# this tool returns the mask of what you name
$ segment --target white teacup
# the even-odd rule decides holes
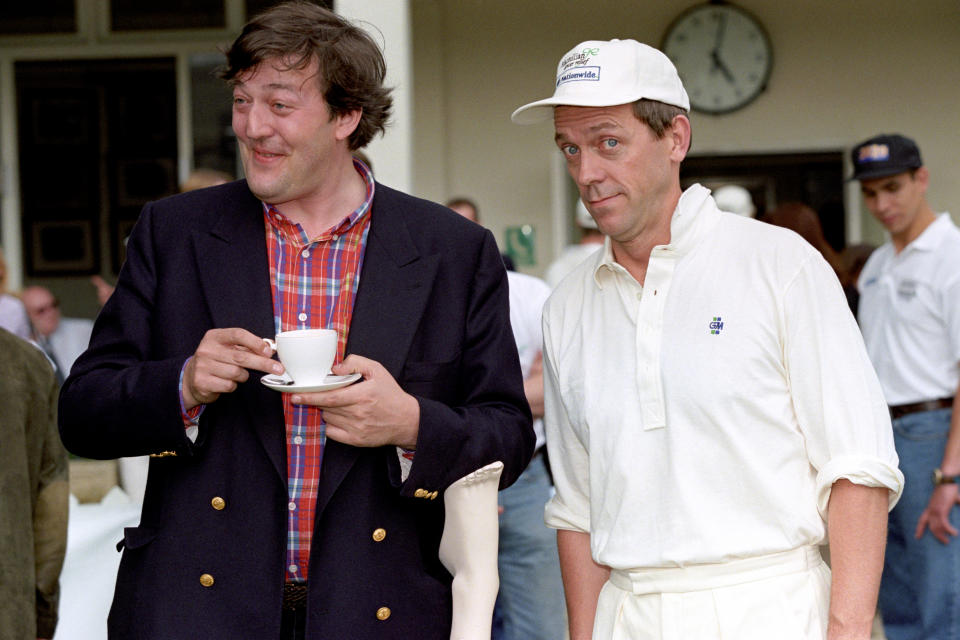
[[[324,329],[308,329],[281,332],[276,335],[274,340],[267,338],[262,339],[275,350],[289,377],[298,385],[321,384],[330,373],[337,351],[338,336],[336,330]]]

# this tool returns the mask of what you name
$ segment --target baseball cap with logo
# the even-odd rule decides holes
[[[909,138],[898,134],[883,134],[871,138],[859,144],[852,149],[851,156],[854,168],[854,173],[850,180],[866,180],[880,178],[905,172],[923,166],[919,150],[915,142]]]
[[[562,57],[557,67],[556,88],[553,96],[523,106],[514,111],[511,118],[516,124],[531,124],[549,119],[553,113],[553,107],[560,105],[604,107],[632,103],[642,98],[659,101],[690,111],[689,99],[676,70],[669,58],[659,50],[631,39],[623,40],[614,39],[609,41],[586,41],[579,44]]]

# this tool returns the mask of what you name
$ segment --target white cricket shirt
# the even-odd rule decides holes
[[[897,255],[889,242],[874,251],[865,265],[857,284],[861,294],[858,313],[865,343],[889,404],[898,405],[954,396],[960,382],[960,231],[947,213],[943,213]]]
[[[683,193],[671,222],[671,244],[653,248],[643,288],[613,259],[610,244],[568,276],[548,301],[544,313],[544,342],[547,441],[557,492],[545,510],[548,526],[590,532],[593,559],[616,569],[682,566],[780,552],[825,540],[824,518],[832,484],[840,478],[890,489],[890,506],[896,503],[903,486],[885,402],[838,280],[820,254],[793,232],[718,210],[707,189],[695,184]]]

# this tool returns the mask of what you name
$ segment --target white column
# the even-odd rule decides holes
[[[2,243],[7,269],[7,288],[12,291],[16,291],[23,287],[23,258],[21,236],[21,211],[17,149],[19,144],[16,124],[14,66],[11,58],[0,58],[0,96],[4,96],[0,103],[0,161],[0,226],[2,226]]]
[[[370,33],[383,50],[387,68],[386,85],[393,88],[393,114],[384,137],[376,137],[364,151],[371,158],[377,180],[401,191],[409,192],[413,188],[412,154],[412,85],[413,81],[412,56],[412,39],[409,0],[336,0],[334,5],[337,13],[356,22]]]

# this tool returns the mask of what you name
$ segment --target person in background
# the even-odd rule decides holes
[[[858,243],[846,246],[840,253],[840,258],[849,279],[856,284],[864,266],[872,253],[876,250],[876,246],[866,243]]]
[[[719,187],[713,192],[713,196],[720,210],[735,213],[742,216],[754,218],[757,212],[750,193],[745,187],[735,184],[730,184]]]
[[[52,638],[58,622],[59,578],[66,550],[69,493],[67,455],[59,438],[56,425],[57,386],[52,367],[36,347],[0,328],[0,481],[0,640],[31,640]]]
[[[0,251],[0,328],[5,329],[20,338],[26,340],[32,340],[32,332],[28,315],[23,303],[20,299],[6,290],[7,266],[1,249]]]
[[[859,296],[855,281],[849,278],[840,256],[826,240],[823,231],[819,216],[812,208],[800,202],[790,201],[778,205],[775,209],[764,214],[761,220],[770,224],[790,229],[798,234],[820,252],[823,257],[833,270],[840,282],[852,313],[856,315],[857,303]]]
[[[88,346],[93,325],[90,319],[62,317],[58,301],[51,291],[41,286],[31,286],[24,289],[21,295],[33,328],[33,338],[53,361],[57,368],[57,378],[62,384],[76,359]]]
[[[960,638],[960,541],[955,540],[960,526],[960,511],[957,507],[960,476],[960,290],[960,231],[948,213],[935,214],[926,197],[930,176],[914,140],[898,134],[882,134],[861,142],[852,149],[853,179],[858,180],[865,205],[889,233],[889,241],[870,254],[858,281],[860,293],[859,319],[866,346],[878,374],[893,419],[895,443],[907,485],[902,498],[890,516],[888,543],[879,601],[886,636],[890,640],[944,640]]]
[[[78,359],[61,392],[60,432],[69,451],[96,458],[153,453],[139,527],[126,529],[109,625],[111,638],[125,639],[155,628],[170,638],[449,640],[452,623],[452,577],[440,560],[445,488],[492,463],[502,461],[501,487],[512,484],[532,459],[534,435],[509,318],[507,277],[491,233],[444,208],[380,185],[352,153],[385,129],[392,105],[382,52],[365,30],[313,2],[283,2],[252,18],[227,50],[222,76],[233,88],[233,124],[246,179],[176,195],[146,205],[132,232],[116,289],[97,318],[90,348]],[[281,393],[260,384],[264,375],[285,373],[263,338],[299,329],[330,329],[339,333],[333,376],[361,375],[362,381],[337,389],[297,388]]]
[[[577,266],[602,247],[604,240],[603,234],[599,231],[595,222],[584,205],[582,200],[578,199],[576,207],[575,220],[581,235],[579,242],[565,247],[561,253],[547,268],[545,274],[545,280],[552,289],[556,288],[560,281]]]
[[[563,637],[566,624],[563,591],[555,535],[544,525],[543,510],[552,493],[552,487],[546,453],[543,425],[542,309],[551,291],[550,287],[538,278],[510,270],[508,274],[511,325],[518,350],[524,382],[524,390],[534,418],[534,428],[537,440],[534,457],[515,484],[499,493],[500,518],[498,559],[500,587],[495,610],[493,632],[493,640],[554,640]],[[447,202],[447,206],[466,218],[479,223],[479,212],[474,200],[460,197]]]
[[[553,119],[556,143],[590,213],[607,239],[602,250],[577,267],[554,291],[544,309],[545,426],[556,491],[546,509],[547,525],[556,528],[570,622],[570,640],[748,638],[869,639],[883,559],[887,513],[904,488],[883,395],[835,275],[820,253],[793,233],[718,209],[708,189],[696,184],[682,191],[678,173],[691,143],[690,101],[673,64],[662,52],[633,40],[582,41],[560,59],[553,96],[518,108],[511,118],[520,125]],[[832,576],[817,547],[830,539]]]

